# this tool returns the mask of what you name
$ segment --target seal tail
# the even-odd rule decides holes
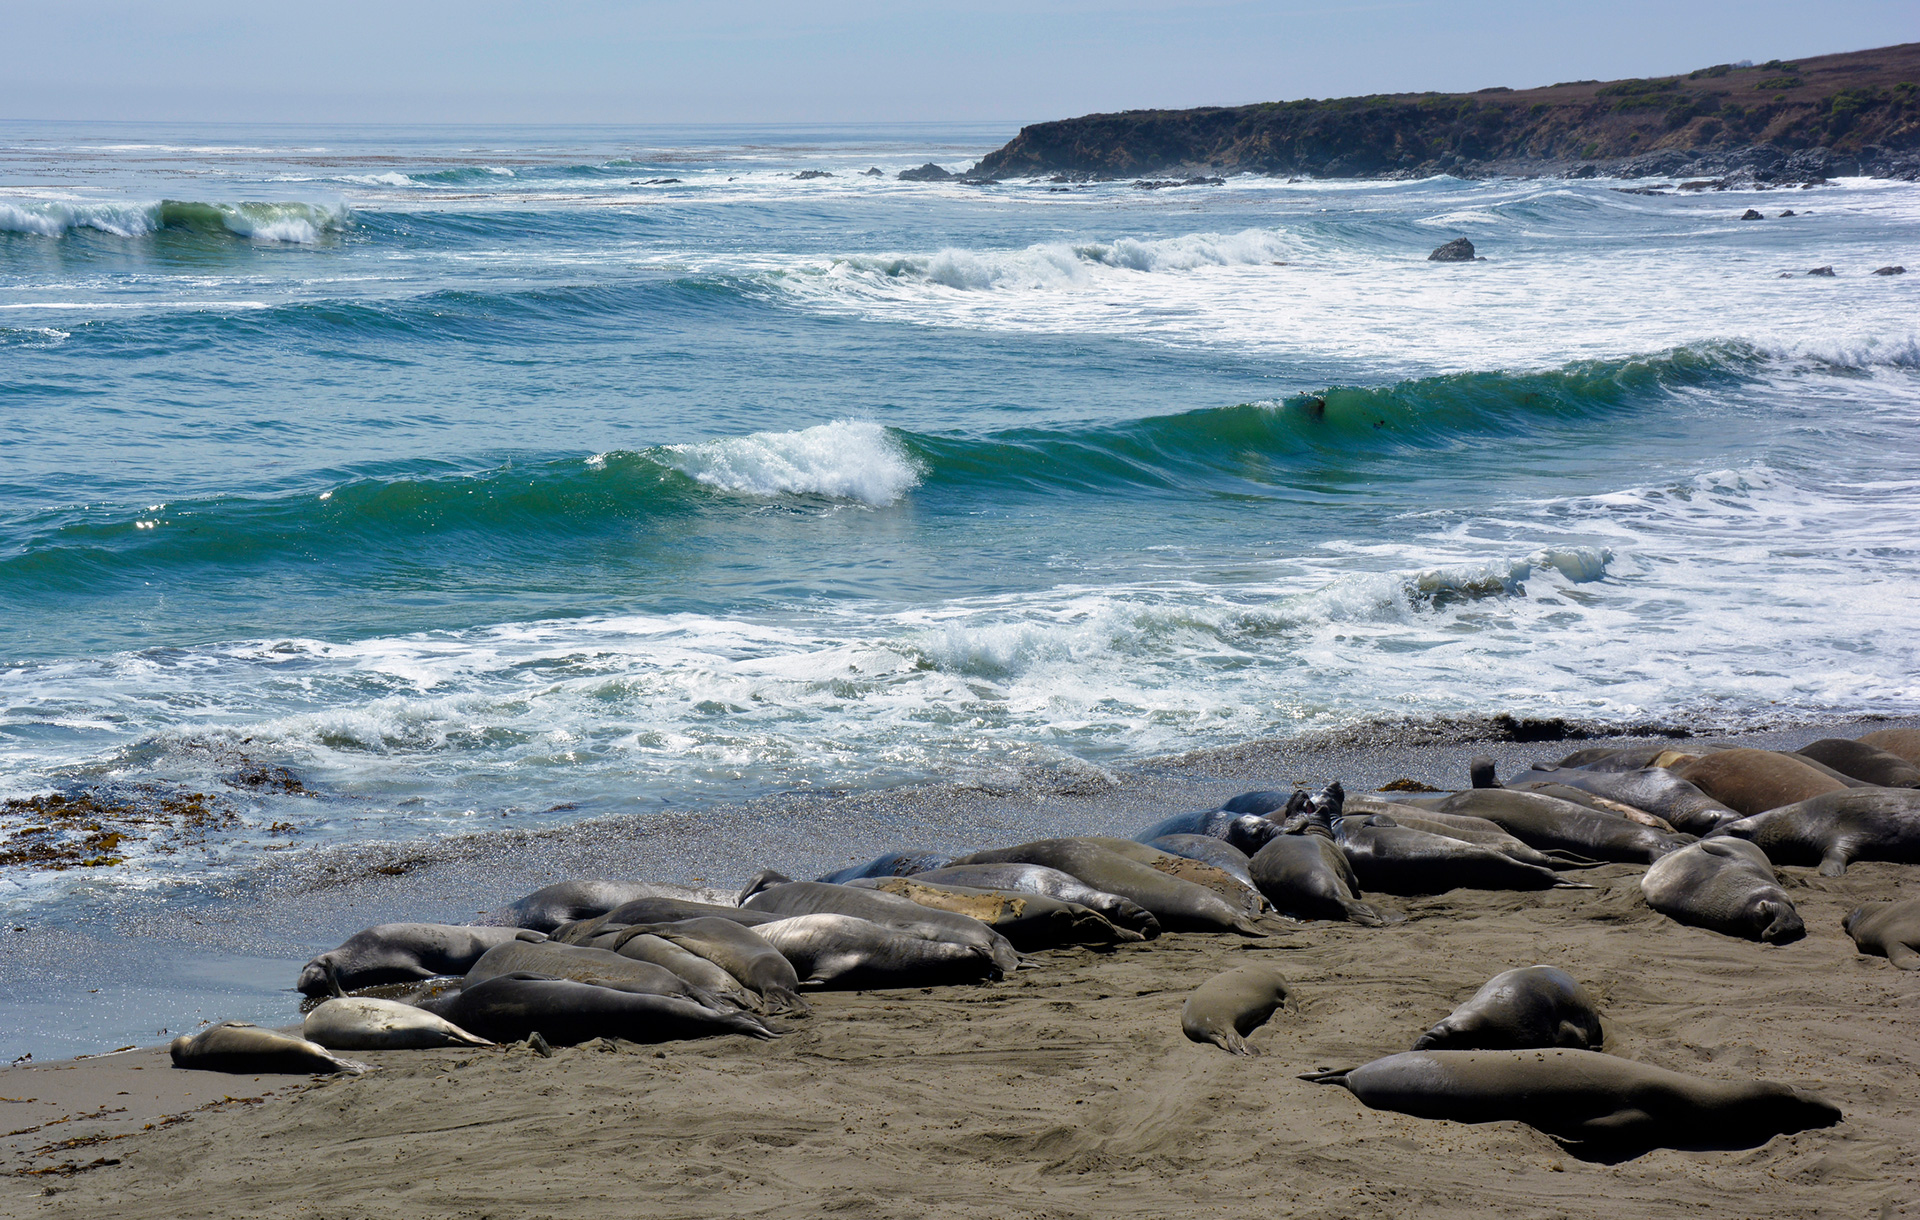
[[[1210,1040],[1230,1053],[1243,1056],[1254,1056],[1258,1054],[1257,1050],[1248,1044],[1238,1032],[1231,1030],[1224,1030],[1216,1033]]]
[[[1380,927],[1392,923],[1405,922],[1405,916],[1397,912],[1384,912],[1368,903],[1356,900],[1343,900],[1340,905],[1345,913],[1346,921],[1362,926],[1371,927]]]
[[[810,1005],[796,993],[783,987],[774,986],[763,989],[762,998],[768,1014],[782,1014],[795,1018],[810,1016],[812,1011]]]
[[[1300,1074],[1297,1078],[1310,1083],[1338,1085],[1342,1087],[1347,1087],[1347,1076],[1356,1069],[1349,1068],[1315,1073]]]
[[[1244,916],[1234,924],[1234,930],[1249,936],[1269,936],[1290,933],[1297,930],[1298,922],[1282,916],[1272,915]]]

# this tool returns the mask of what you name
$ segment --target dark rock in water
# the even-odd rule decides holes
[[[832,173],[828,171],[816,170],[806,170],[795,174],[794,179],[799,180],[810,180],[833,177]]]
[[[1608,188],[1618,193],[1646,196],[1664,196],[1668,194],[1666,190],[1644,187],[1636,187],[1632,188]]]
[[[1469,239],[1462,237],[1448,242],[1433,250],[1428,257],[1429,261],[1475,261],[1475,248]]]
[[[1186,186],[1203,185],[1217,186],[1224,185],[1225,179],[1220,177],[1192,176],[1184,179],[1137,180],[1132,184],[1135,189],[1153,190]]]
[[[1713,179],[1685,181],[1679,184],[1679,189],[1685,191],[1698,191],[1710,188],[1719,189],[1724,189],[1725,184],[1723,180]]]
[[[876,177],[884,177],[883,171],[876,167],[871,167],[865,171],[864,170],[861,176]]]
[[[1763,213],[1749,207],[1739,219],[1746,220],[1764,219]]]
[[[896,179],[904,181],[941,181],[951,179],[958,176],[949,172],[931,161],[918,168],[902,171],[897,174]]]
[[[1902,265],[1892,265],[1879,268],[1870,273],[1877,276],[1892,276],[1901,275],[1906,273],[1906,268]]]
[[[1790,218],[1795,216],[1796,214],[1793,210],[1789,209],[1779,214],[1779,218]]]
[[[1810,270],[1805,274],[1812,276],[1832,277],[1836,274],[1832,266],[1822,266]]]

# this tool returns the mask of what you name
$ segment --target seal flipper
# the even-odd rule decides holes
[[[1538,849],[1540,853],[1554,861],[1554,868],[1584,869],[1604,866],[1608,861],[1594,859],[1559,849]]]
[[[771,868],[763,870],[751,879],[735,898],[735,905],[742,905],[752,896],[773,886],[791,883],[793,879]]]
[[[1297,1078],[1310,1083],[1338,1085],[1342,1087],[1349,1087],[1348,1077],[1350,1073],[1357,1069],[1350,1068],[1314,1073],[1300,1074]]]
[[[1818,868],[1819,875],[1829,877],[1841,877],[1845,875],[1849,864],[1850,852],[1849,846],[1844,844],[1836,844],[1824,855]]]
[[[1405,915],[1398,912],[1388,911],[1384,912],[1368,903],[1356,900],[1339,900],[1348,922],[1367,927],[1380,927],[1392,923],[1405,921]]]
[[[1910,946],[1897,942],[1889,942],[1886,946],[1886,956],[1891,965],[1904,970],[1920,970],[1920,953]]]

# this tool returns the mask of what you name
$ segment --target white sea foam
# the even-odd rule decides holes
[[[145,203],[41,200],[24,202],[0,202],[0,231],[56,238],[77,230],[91,230],[125,238],[139,237],[170,228],[207,230],[215,229],[257,241],[310,244],[350,223],[351,213],[342,206],[302,202],[249,202],[233,203],[165,200]]]
[[[872,422],[842,420],[789,432],[763,432],[741,437],[662,447],[660,459],[703,484],[726,491],[759,496],[790,494],[817,495],[881,506],[891,505],[918,483],[923,473],[917,462],[884,427]]]

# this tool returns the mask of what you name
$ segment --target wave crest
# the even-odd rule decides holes
[[[992,251],[949,248],[930,255],[854,255],[834,259],[829,275],[881,284],[887,281],[916,281],[960,291],[1057,289],[1082,285],[1101,275],[1121,271],[1156,273],[1191,271],[1202,267],[1263,264],[1297,251],[1297,244],[1277,230],[1251,229],[1231,234],[1204,233],[1157,239],[1122,238],[1108,243],[1041,243],[1019,250]]]
[[[44,201],[21,203],[0,202],[0,231],[57,238],[77,230],[91,230],[119,237],[134,238],[165,231],[228,235],[266,242],[315,244],[325,235],[347,228],[352,216],[346,207],[306,202],[220,202],[163,200],[144,204],[128,203]]]
[[[663,447],[656,451],[661,461],[704,485],[731,492],[762,496],[786,494],[814,495],[858,501],[877,506],[891,505],[919,482],[925,471],[889,430],[875,422],[841,420],[796,431],[754,433],[747,436]]]

